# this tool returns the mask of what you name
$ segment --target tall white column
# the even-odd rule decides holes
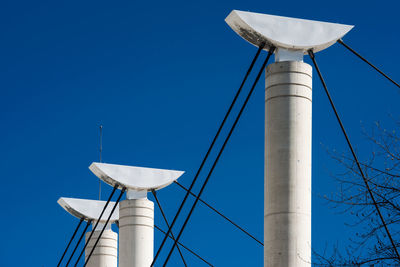
[[[306,63],[295,61],[285,61],[271,64],[266,68],[266,80],[265,103],[266,107],[265,158],[264,238],[264,267],[295,267],[311,265],[311,156],[312,102],[312,67]]]
[[[146,198],[142,198],[138,199],[129,199],[125,200],[120,203],[119,212],[119,267],[148,267],[151,265],[153,258],[154,223],[154,203]]]
[[[118,261],[118,234],[109,229],[104,231],[95,249],[86,266],[89,267],[117,267]],[[102,230],[96,230],[90,240],[85,250],[85,261],[86,261],[101,231]],[[91,233],[92,232],[87,232],[85,238],[86,242]]]

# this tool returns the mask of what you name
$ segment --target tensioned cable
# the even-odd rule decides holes
[[[153,188],[152,193],[160,210],[163,218],[168,228],[170,227],[170,226],[164,212],[156,194],[156,192]],[[183,264],[187,267],[187,265],[182,253],[179,246],[177,248],[182,260]],[[173,240],[175,240],[175,237],[172,231],[171,230],[171,235]]]
[[[342,41],[344,40],[339,39],[337,42],[344,46],[346,48],[350,51],[355,55],[365,62],[370,66],[373,68],[387,79],[393,83],[395,85],[400,88],[400,84],[396,82],[387,75],[382,71],[357,52],[349,46]]]
[[[76,250],[78,247],[81,241],[85,234],[87,229],[91,223],[92,221],[93,220],[88,220],[86,225],[78,241],[77,242],[77,243],[65,267],[67,267],[72,259],[74,254],[75,254]]]
[[[76,263],[79,262],[79,261],[83,254],[86,248],[90,241],[90,240],[94,233],[97,227],[99,222],[103,215],[110,201],[118,186],[117,185],[113,188],[112,192],[109,197],[98,219],[95,224],[95,225],[92,230],[84,246],[76,262]],[[75,265],[76,267],[76,264]]]
[[[68,242],[67,246],[64,251],[61,258],[60,259],[57,265],[57,267],[59,267],[65,255],[69,248],[69,247],[73,240],[82,223],[84,219],[82,218],[81,218],[71,238],[70,239],[69,244]]]
[[[153,266],[157,259],[170,233],[172,228],[173,228],[178,217],[189,195],[189,193],[192,189],[197,180],[200,173],[219,135],[238,97],[257,59],[264,46],[265,45],[261,45],[258,50],[248,69],[244,78],[231,104],[218,130],[204,158],[203,159],[201,164],[184,198],[181,203],[175,216],[168,230],[166,235],[162,241],[152,262],[151,267]]]
[[[123,187],[120,194],[115,203],[104,225],[93,247],[91,250],[89,255],[85,261],[83,267],[85,267],[89,261],[104,231],[116,208],[122,196],[126,190],[126,189],[127,188]],[[79,261],[79,258],[75,264],[75,267],[76,267]],[[89,243],[88,241],[87,244]],[[100,221],[100,218],[99,219]]]
[[[206,202],[200,198],[199,199],[200,203],[201,202],[216,213],[229,222],[247,235],[253,239],[261,245],[264,246],[264,244],[259,240],[247,231],[237,224],[223,214],[219,211]],[[184,190],[188,192],[188,189],[178,182],[176,181],[174,181],[176,184]],[[192,196],[197,198],[197,195],[193,194],[195,193],[190,192],[190,193]]]
[[[206,178],[194,203],[193,204],[191,209],[185,220],[183,225],[180,230],[178,235],[163,265],[165,267],[167,264],[172,254],[174,249],[182,234],[198,202],[200,197],[204,190],[219,159],[237,124],[251,96],[260,77],[264,70],[266,65],[269,60],[275,49],[274,47],[270,48],[267,56],[254,82],[235,120],[216,158]]]
[[[192,250],[187,247],[180,242],[178,242],[179,245],[184,248],[191,253],[210,266],[215,266],[213,265],[196,253]],[[161,228],[156,225],[154,225],[155,228],[165,235],[167,233],[161,229]],[[169,238],[173,239],[174,240],[170,234]]]
[[[373,203],[382,223],[390,240],[392,246],[399,260],[400,260],[400,256],[389,230],[383,217],[373,194],[369,186],[369,184],[361,167],[360,163],[351,143],[349,138],[346,132],[343,124],[340,118],[332,99],[325,82],[316,61],[315,56],[312,50],[309,50],[308,52],[313,62],[318,74],[325,91],[338,122],[343,133],[350,150],[359,170]]]

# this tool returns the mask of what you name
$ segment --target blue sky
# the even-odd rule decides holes
[[[179,180],[183,185],[189,185],[224,114],[236,91],[256,49],[236,35],[224,22],[224,18],[234,9],[357,25],[344,40],[391,75],[396,80],[400,79],[398,64],[398,11],[400,4],[396,1],[344,1],[204,1],[3,1],[0,5],[0,20],[2,26],[0,72],[1,81],[0,118],[2,129],[0,133],[2,183],[0,194],[3,205],[1,224],[3,241],[0,250],[3,266],[55,266],[78,221],[59,207],[56,201],[61,196],[97,199],[98,179],[87,169],[91,162],[98,161],[98,126],[104,124],[103,158],[105,162],[150,167],[184,170],[186,174]],[[262,78],[204,193],[204,198],[259,238],[263,239],[264,82]],[[361,132],[361,125],[370,126],[376,120],[389,124],[388,114],[398,115],[399,90],[338,44],[316,55],[344,123],[361,159],[367,158],[370,147]],[[334,213],[318,195],[334,193],[337,187],[328,173],[338,171],[338,167],[327,155],[324,146],[341,151],[347,151],[344,140],[314,71],[313,109],[313,249],[322,250],[326,245],[345,244],[354,230],[343,226],[352,217]],[[217,266],[262,266],[263,248],[200,204],[197,208],[181,240]],[[172,218],[185,193],[174,184],[158,193],[168,216]],[[190,266],[203,266],[196,258],[186,253]],[[156,212],[156,223],[166,229],[161,216]],[[174,254],[172,266],[180,264],[178,254]],[[111,189],[103,184],[103,200]],[[156,249],[161,238],[156,231]]]

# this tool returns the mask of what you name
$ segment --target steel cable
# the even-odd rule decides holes
[[[349,46],[342,41],[340,38],[337,42],[344,46],[346,48],[370,66],[378,72],[395,85],[400,88],[400,84],[396,82],[387,75],[382,71],[357,52]]]
[[[75,254],[76,250],[78,247],[81,241],[85,234],[87,229],[91,223],[92,221],[93,220],[88,220],[86,225],[78,241],[77,242],[77,243],[65,267],[67,267],[72,259],[74,254]]]
[[[209,172],[202,186],[198,195],[189,212],[180,231],[179,232],[177,237],[163,265],[165,267],[167,264],[177,243],[179,240],[198,202],[200,197],[204,190],[219,159],[237,124],[250,98],[260,77],[263,72],[268,61],[270,57],[273,53],[275,49],[273,46],[269,51],[267,56],[254,82],[241,108],[222,146]]]
[[[171,231],[174,226],[179,215],[189,195],[189,193],[192,189],[197,180],[200,173],[219,135],[238,97],[257,59],[264,46],[264,45],[259,47],[257,52],[249,67],[243,80],[230,106],[217,132],[204,158],[203,159],[201,164],[184,198],[181,203],[175,216],[168,230],[166,235],[162,241],[158,249],[151,265],[153,267]]]
[[[85,261],[83,267],[85,267],[89,261],[104,231],[115,210],[122,196],[126,190],[126,189],[127,188],[123,187],[120,194],[111,211],[96,241],[92,249],[91,250],[89,255]],[[75,264],[75,267],[77,266],[79,260],[79,258]],[[88,244],[89,242],[85,243]],[[99,219],[100,221],[100,218]]]
[[[236,227],[244,233],[253,239],[261,245],[264,246],[263,242],[262,242],[255,237],[251,234],[236,223],[234,222],[226,216],[216,209],[206,202],[200,198],[199,197],[199,201],[203,203],[205,205],[223,218]],[[188,189],[181,184],[179,182],[175,181],[176,184],[183,189],[188,192]],[[190,193],[193,197],[197,198],[197,195],[193,194],[195,193],[190,192]]]
[[[163,218],[168,228],[170,227],[170,226],[167,219],[165,214],[159,201],[155,190],[152,190],[152,193],[154,197],[159,208]],[[187,267],[187,265],[182,253],[179,247],[179,245],[177,248],[183,263],[185,266],[186,267]],[[175,240],[175,237],[171,229],[171,235],[173,240]]]
[[[351,143],[346,131],[337,111],[332,99],[325,82],[316,61],[315,56],[312,50],[309,50],[308,52],[310,56],[317,71],[319,77],[323,86],[332,108],[335,114],[336,118],[345,137],[346,141],[359,170],[369,194],[382,223],[389,238],[392,246],[397,257],[400,261],[400,256],[396,246],[391,235],[386,223],[382,215],[371,189],[370,190],[369,184],[361,167],[360,163]]]
[[[73,240],[82,223],[84,219],[82,218],[81,218],[71,238],[70,239],[69,244],[68,242],[67,246],[64,251],[61,258],[60,259],[57,265],[57,267],[59,267],[60,266],[63,259],[65,255],[69,248],[69,247]]]
[[[210,266],[214,266],[202,257],[192,250],[190,249],[186,246],[180,242],[178,242],[179,245],[184,248],[191,253],[197,257],[205,263]],[[166,233],[166,232],[156,225],[154,225],[155,228],[165,235]],[[169,238],[173,239],[174,240],[170,234]]]
[[[76,263],[79,262],[79,261],[83,254],[88,244],[96,229],[98,224],[104,213],[110,201],[118,186],[117,185],[113,188],[112,192],[109,197],[98,219],[95,224],[95,225],[92,230],[84,246],[84,247],[81,252],[76,262]],[[76,267],[76,264],[75,265]]]

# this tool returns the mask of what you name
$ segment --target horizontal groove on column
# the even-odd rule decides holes
[[[309,86],[305,84],[299,83],[293,83],[289,82],[291,83],[280,83],[271,85],[266,87],[265,91],[266,93],[269,89],[277,86],[292,85],[302,86],[308,88],[312,91],[312,87]]]
[[[266,214],[265,213],[264,218],[272,215],[276,215],[289,214],[298,214],[307,216],[311,216],[311,214],[304,213],[300,212],[273,212],[275,213]]]
[[[140,226],[149,227],[153,229],[155,227],[151,225],[141,224],[126,224],[124,225],[120,225],[119,229],[120,227],[120,229],[128,226]]]
[[[274,96],[269,98],[264,101],[266,102],[270,101],[269,100],[281,97],[294,97],[303,98],[309,100],[311,102],[313,101],[309,98],[304,96],[294,95],[277,95],[279,96]]]
[[[267,73],[265,77],[267,78],[271,76],[276,74],[287,73],[292,73],[303,74],[310,77],[311,79],[312,77],[313,76],[305,72],[295,71],[277,71],[279,72],[275,72],[271,73],[272,72]]]
[[[148,218],[152,220],[154,220],[154,217],[150,216],[142,215],[123,215],[125,216],[121,216],[120,215],[119,220],[124,219],[130,217],[137,217]]]
[[[148,209],[152,211],[154,211],[154,208],[147,207],[141,206],[129,206],[127,207],[120,207],[120,209],[118,210],[122,211],[120,210],[131,209],[138,209],[136,208]]]
[[[117,256],[112,254],[97,254],[93,253],[92,256],[92,257],[95,256],[109,256],[117,258]],[[88,257],[85,257],[85,262],[87,258]]]
[[[103,237],[103,235],[100,240],[100,241],[103,240],[111,240],[118,241],[118,238],[107,237]],[[91,240],[93,240],[93,238],[98,238],[98,236],[93,235]]]
[[[96,245],[96,249],[100,247],[112,248],[113,249],[118,250],[117,247],[113,246],[103,245],[98,245],[100,244]],[[92,248],[94,247],[92,246],[87,246],[87,249]]]

